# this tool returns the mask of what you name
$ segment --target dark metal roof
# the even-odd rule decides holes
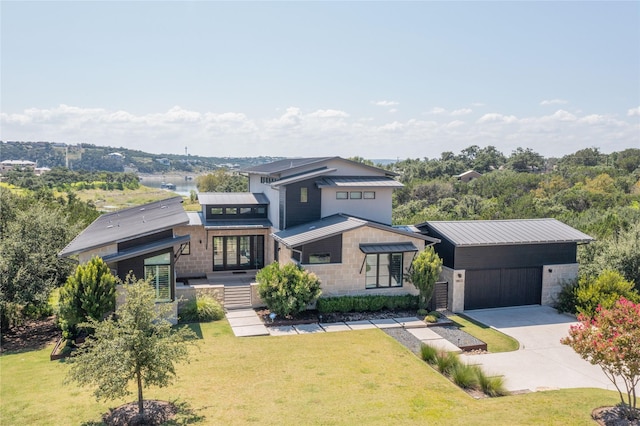
[[[304,244],[306,244],[349,231],[364,226],[368,226],[397,234],[420,239],[431,242],[439,242],[440,240],[414,232],[409,232],[376,222],[366,220],[343,214],[335,214],[316,221],[294,227],[272,234],[275,239],[289,247],[295,247]]]
[[[389,177],[363,176],[362,177],[356,176],[327,176],[317,181],[318,188],[329,187],[386,187],[399,188],[404,186],[403,184]]]
[[[276,174],[313,164],[324,162],[331,159],[340,157],[315,157],[311,158],[293,158],[280,160],[247,168],[242,171],[245,172],[259,174]]]
[[[202,193],[198,194],[198,200],[201,205],[265,205],[269,204],[269,201],[265,194],[261,193],[240,192],[230,193],[217,192],[213,193]]]
[[[298,174],[274,181],[271,185],[272,187],[276,188],[279,186],[286,185],[297,182],[316,177],[329,173],[336,171],[336,168],[322,168],[307,172]]]
[[[180,236],[164,239],[116,253],[108,255],[102,257],[105,262],[117,262],[150,253],[190,241],[190,235],[186,235],[184,236]]]
[[[189,219],[182,206],[182,198],[179,196],[102,215],[86,228],[59,253],[60,257],[65,257],[83,252],[87,250],[152,234],[188,223]]]
[[[360,249],[364,254],[383,253],[411,252],[417,252],[418,248],[414,244],[410,242],[402,242],[398,243],[391,243],[369,244],[360,244]]]
[[[203,226],[207,229],[257,229],[272,228],[272,223],[267,219],[255,218],[231,220],[222,220],[208,221],[204,220],[202,212],[187,212],[190,226]]]
[[[320,165],[331,160],[337,160],[359,166],[365,169],[374,170],[378,172],[382,172],[388,176],[397,176],[397,173],[387,170],[335,156],[333,157],[295,158],[280,160],[274,162],[251,167],[243,170],[243,172],[247,173],[263,175],[280,175],[285,173],[290,174],[295,174],[297,169],[313,165]]]
[[[589,243],[593,238],[555,219],[524,219],[520,220],[501,220],[449,221],[429,221],[416,226],[431,233],[435,232],[450,241],[457,246],[476,246],[557,243],[571,242],[580,243]]]

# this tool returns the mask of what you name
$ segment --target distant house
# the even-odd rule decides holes
[[[123,161],[125,157],[122,153],[115,152],[107,154],[107,157],[112,159],[119,160]]]
[[[474,170],[470,170],[458,175],[453,176],[456,178],[461,181],[466,183],[474,179],[476,179],[482,176],[482,174]]]
[[[160,159],[156,159],[156,161],[166,166],[170,166],[171,163],[169,159],[167,158],[158,158]]]
[[[0,163],[0,173],[4,174],[7,172],[14,170],[30,170],[35,172],[36,164],[35,162],[23,160],[5,160]]]

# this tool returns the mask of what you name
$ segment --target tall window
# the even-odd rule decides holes
[[[145,277],[155,289],[156,297],[156,302],[166,302],[171,301],[171,296],[170,285],[171,281],[170,277],[171,261],[171,253],[167,252],[144,260],[144,273]]]
[[[403,253],[375,253],[366,255],[366,269],[365,288],[394,287],[401,287],[403,283]]]
[[[300,190],[300,202],[303,203],[307,203],[308,201],[308,188],[306,187],[301,187]]]

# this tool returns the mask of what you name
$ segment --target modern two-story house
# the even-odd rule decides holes
[[[416,254],[439,240],[406,227],[393,227],[391,221],[393,190],[402,186],[395,178],[393,172],[337,157],[320,157],[283,160],[246,169],[250,190],[245,193],[201,193],[198,198],[202,209],[198,212],[185,212],[178,197],[101,216],[78,236],[60,255],[67,256],[77,255],[81,263],[94,255],[102,256],[121,279],[129,271],[168,284],[169,290],[158,294],[158,300],[173,301],[182,293],[188,297],[193,288],[212,288],[222,300],[239,284],[232,277],[247,276],[247,299],[233,303],[256,306],[261,303],[250,282],[256,271],[272,262],[295,262],[316,273],[322,281],[323,296],[367,294],[417,294],[415,288],[407,283],[404,276]],[[164,267],[153,270],[152,265],[161,262]]]

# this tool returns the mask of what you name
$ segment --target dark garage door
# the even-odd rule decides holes
[[[542,271],[541,267],[531,268],[491,269],[483,270],[467,270],[465,274],[465,301],[464,310],[537,304],[541,303]]]

